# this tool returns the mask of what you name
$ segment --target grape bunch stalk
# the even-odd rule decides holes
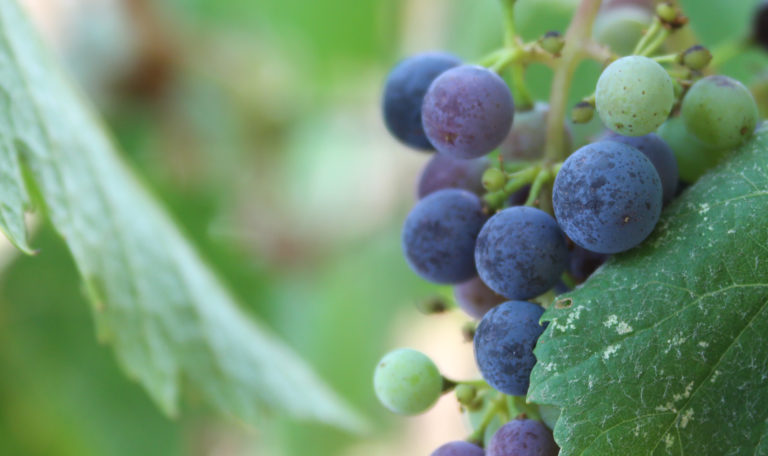
[[[681,187],[690,184],[752,136],[760,117],[754,97],[740,81],[713,73],[711,52],[698,44],[672,51],[668,39],[689,22],[681,9],[673,2],[581,0],[566,34],[551,31],[535,41],[525,42],[515,33],[515,0],[501,0],[505,30],[503,47],[471,63],[440,51],[410,56],[395,66],[386,81],[383,97],[384,121],[392,135],[407,146],[434,154],[419,179],[417,202],[405,220],[401,239],[406,260],[415,273],[432,283],[452,285],[457,305],[479,323],[471,328],[475,360],[483,379],[463,381],[445,378],[427,355],[411,349],[397,349],[384,356],[374,371],[374,390],[381,403],[396,414],[411,415],[426,412],[442,395],[452,391],[473,425],[469,435],[435,449],[433,456],[556,455],[559,450],[552,433],[560,410],[526,401],[537,340],[545,329],[540,318],[556,295],[579,285],[613,255],[638,247],[655,230],[664,206],[673,202]],[[586,58],[605,65],[593,91],[570,109],[571,123],[565,121],[573,71]],[[548,65],[554,72],[549,102],[534,100],[524,81],[529,65]],[[590,121],[596,112],[607,130],[599,140],[574,149],[569,127]],[[631,44],[620,30],[636,33]]]

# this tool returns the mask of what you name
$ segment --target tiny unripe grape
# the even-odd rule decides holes
[[[455,389],[455,394],[457,399],[460,404],[467,406],[472,404],[475,399],[477,395],[477,389],[473,386],[465,384],[459,384]]]
[[[713,57],[710,51],[706,48],[700,45],[695,45],[683,52],[681,56],[681,61],[683,65],[693,70],[701,70],[708,66]]]
[[[565,44],[564,38],[560,32],[554,31],[550,31],[545,34],[539,41],[540,46],[546,51],[554,55],[558,55],[563,48]]]
[[[574,123],[579,124],[586,123],[592,120],[594,116],[595,108],[593,104],[587,101],[581,101],[574,106],[571,113],[571,118]]]
[[[641,56],[628,56],[616,60],[605,69],[598,80],[596,92],[596,108],[603,122],[609,129],[626,136],[641,136],[655,131],[669,116],[675,101],[673,83],[668,73],[660,64],[649,58]]]
[[[442,394],[443,380],[438,369],[429,357],[418,351],[404,348],[392,351],[383,357],[377,366],[374,373],[374,388],[379,401],[392,412],[404,415],[413,415],[422,413],[432,407]]]
[[[704,78],[696,82],[687,93],[682,104],[682,115],[688,130],[702,141],[718,148],[733,148],[741,144],[752,136],[759,116],[757,105],[752,95],[746,87],[737,80],[721,75],[716,75]]]
[[[506,181],[506,176],[504,172],[498,168],[492,167],[487,169],[484,173],[482,177],[482,184],[485,189],[489,191],[496,191],[502,188]]]
[[[678,12],[674,5],[667,2],[664,2],[657,5],[656,9],[656,13],[662,21],[667,22],[674,22],[677,18]]]

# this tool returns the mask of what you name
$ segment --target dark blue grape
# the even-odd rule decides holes
[[[431,453],[431,456],[484,456],[485,454],[484,450],[478,446],[465,441],[455,441],[444,444]]]
[[[752,32],[752,38],[755,43],[767,50],[768,50],[768,1],[764,0],[758,4],[753,15]]]
[[[513,193],[508,197],[507,202],[507,206],[519,206],[524,205],[527,200],[529,196],[531,187],[530,185],[526,185]]]
[[[454,296],[460,308],[471,317],[476,319],[480,319],[491,309],[508,299],[498,294],[489,288],[478,276],[468,281],[454,287]]]
[[[476,271],[473,254],[477,236],[486,219],[480,199],[472,193],[458,189],[444,189],[431,194],[417,203],[406,219],[403,230],[402,243],[407,261],[414,271],[427,280],[438,283],[460,283],[468,280],[476,275]]]
[[[418,184],[417,193],[419,200],[438,190],[449,188],[457,188],[466,190],[479,195],[483,195],[482,177],[483,173],[490,165],[488,159],[484,157],[472,160],[464,160],[454,159],[441,154],[435,154],[429,161],[422,172]]]
[[[425,93],[435,78],[445,71],[461,64],[460,58],[444,53],[425,53],[410,57],[400,62],[390,73],[385,85],[382,103],[385,123],[392,135],[407,145],[417,149],[430,150],[435,149],[425,135],[422,124],[421,109]]]
[[[610,257],[610,255],[593,252],[576,245],[570,253],[570,266],[569,271],[571,275],[576,281],[580,283],[584,281],[599,267]]]
[[[564,235],[553,218],[545,212],[531,207],[519,206],[509,208],[499,212],[489,219],[478,236],[475,256],[478,272],[483,281],[493,290],[510,299],[531,299],[549,290],[556,284],[567,265],[568,251]]]
[[[530,302],[516,301],[507,301],[490,310],[483,318],[477,328],[474,338],[474,352],[477,365],[484,379],[495,389],[506,394],[521,396],[527,395],[531,373],[536,361],[533,350],[539,337],[545,328],[538,323],[544,310],[539,306]]]
[[[438,151],[454,158],[463,159],[478,158],[490,152],[504,140],[508,133],[513,119],[514,107],[512,96],[506,83],[495,73],[485,68],[477,66],[463,65],[446,71],[434,80],[426,94],[422,108],[422,120],[426,136]]]
[[[538,421],[526,419],[516,419],[507,423],[497,430],[489,442],[487,449],[487,456],[558,456],[559,449],[553,438],[552,433],[544,424]]]
[[[661,180],[663,195],[663,203],[666,204],[672,200],[676,193],[678,185],[678,167],[677,160],[672,150],[664,140],[654,133],[651,133],[643,136],[633,137],[611,134],[605,139],[623,143],[636,148],[646,156],[654,166]]]
[[[556,177],[553,190],[553,204],[558,223],[569,237],[580,246],[597,253],[619,253],[640,244],[653,230],[660,216],[662,204],[662,189],[659,176],[650,160],[635,148],[616,141],[600,141],[581,148],[567,159]]]

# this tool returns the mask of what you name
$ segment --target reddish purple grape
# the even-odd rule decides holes
[[[495,73],[483,67],[468,65],[463,65],[446,71],[436,78],[425,95],[422,111],[422,118],[424,130],[428,139],[439,152],[457,159],[468,159],[481,157],[498,147],[507,135],[513,119],[514,107],[512,96],[506,83]]]
[[[431,453],[431,456],[484,456],[485,454],[484,450],[476,445],[465,441],[452,441],[441,446]]]
[[[482,178],[483,172],[491,165],[486,157],[470,160],[455,159],[441,154],[435,154],[427,163],[420,176],[417,189],[417,195],[419,200],[436,191],[447,188],[454,188],[463,189],[479,195],[483,194]]]
[[[492,437],[487,447],[487,456],[558,456],[559,449],[553,438],[551,431],[542,422],[526,419],[516,419],[502,426]]]
[[[471,317],[479,320],[490,310],[503,302],[508,300],[490,289],[478,276],[468,281],[454,287],[454,296],[460,308]]]

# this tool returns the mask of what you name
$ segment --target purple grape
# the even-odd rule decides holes
[[[441,446],[431,453],[431,456],[484,456],[485,454],[484,450],[478,446],[465,441],[452,441]]]
[[[641,243],[653,230],[660,216],[662,204],[662,188],[659,176],[650,160],[635,148],[616,141],[600,141],[581,148],[567,159],[556,177],[553,190],[553,204],[557,220],[560,226],[574,243],[591,251],[601,253],[618,253],[629,249]]]
[[[513,119],[514,107],[512,96],[506,83],[494,72],[479,66],[463,65],[446,71],[434,80],[425,96],[422,111],[423,126],[427,137],[439,152],[458,159],[478,158],[490,152],[498,146],[508,134]]]
[[[491,165],[486,157],[470,160],[459,160],[440,154],[435,154],[428,162],[423,170],[419,179],[417,191],[418,198],[421,199],[435,191],[447,188],[457,188],[466,190],[479,195],[483,194],[482,178],[483,172]]]
[[[576,245],[570,253],[570,266],[569,270],[571,275],[579,283],[583,282],[599,267],[610,257],[610,255],[593,252]]]
[[[423,131],[421,109],[425,93],[436,77],[447,70],[461,64],[460,59],[450,54],[433,52],[420,54],[407,58],[394,67],[387,78],[382,101],[384,121],[391,134],[405,144],[417,149],[430,150],[434,149]]]
[[[542,422],[526,419],[516,419],[505,424],[492,436],[487,448],[487,456],[558,456],[559,449],[553,438],[551,431]]]
[[[406,259],[413,270],[426,280],[437,283],[460,283],[468,280],[476,275],[476,271],[473,254],[477,236],[486,219],[480,199],[476,195],[460,189],[444,189],[431,194],[417,203],[406,219],[403,230],[402,242]]]
[[[678,167],[677,160],[672,150],[666,142],[656,134],[652,133],[642,136],[632,137],[620,135],[613,133],[608,135],[605,139],[620,142],[632,146],[641,152],[651,161],[660,177],[663,191],[663,203],[667,204],[673,199],[676,193],[678,185]]]
[[[536,362],[533,350],[538,339],[545,328],[538,323],[544,310],[536,304],[520,301],[508,301],[495,307],[485,314],[477,328],[474,338],[474,352],[477,365],[484,379],[495,389],[507,395],[526,396],[529,385],[531,372]]]
[[[545,212],[532,207],[518,206],[502,210],[489,219],[478,236],[475,257],[479,275],[483,281],[493,290],[510,299],[531,299],[551,289],[558,281],[567,264],[568,252],[564,235],[553,218]]]
[[[518,190],[511,194],[507,200],[507,206],[519,206],[524,205],[527,200],[529,196],[531,187],[530,185],[526,185]]]
[[[454,296],[460,308],[471,317],[480,320],[489,310],[507,300],[507,299],[491,290],[478,276],[468,281],[454,287]]]
[[[515,112],[514,120],[509,133],[499,147],[501,156],[505,161],[536,160],[543,157],[547,134],[547,119],[549,111],[549,104],[541,102],[537,102],[532,109],[523,111],[519,110]],[[569,153],[571,149],[571,130],[564,124],[565,141],[564,147]]]

